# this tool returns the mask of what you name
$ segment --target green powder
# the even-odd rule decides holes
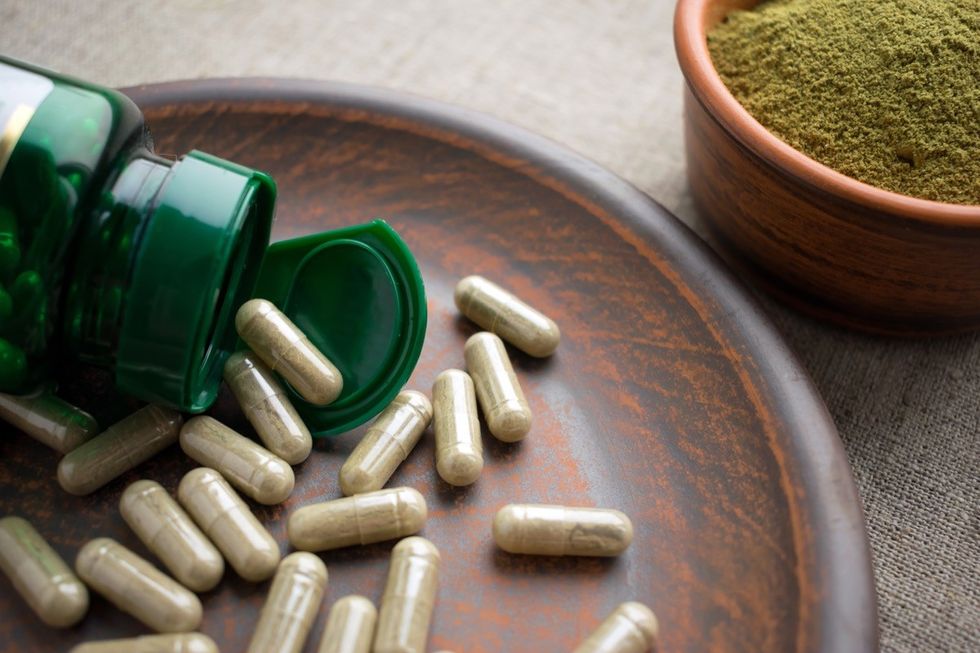
[[[866,183],[907,195],[952,203],[980,204],[980,0],[768,0],[749,11],[734,11],[708,35],[708,44],[716,69],[732,93],[761,124],[787,143],[825,165]]]

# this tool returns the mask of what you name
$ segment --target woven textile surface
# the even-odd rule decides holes
[[[291,0],[287,2],[244,0],[85,0],[0,0],[0,52],[113,87],[176,79],[221,76],[281,76],[347,81],[398,89],[479,110],[545,135],[599,162],[645,191],[701,233],[684,178],[681,108],[682,78],[674,57],[671,30],[673,3],[668,0],[503,0],[492,2],[469,0]],[[771,315],[814,378],[838,425],[863,499],[874,555],[883,651],[980,651],[980,340],[975,337],[921,341],[899,341],[862,336],[819,324],[765,301]]]

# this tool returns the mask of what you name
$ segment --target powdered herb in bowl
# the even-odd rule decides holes
[[[692,196],[713,243],[740,272],[790,304],[825,318],[860,328],[889,333],[930,334],[980,329],[980,0],[678,0],[674,29],[678,60],[687,82],[684,107],[687,171]]]
[[[708,34],[708,45],[715,68],[735,98],[765,127],[799,151],[840,172],[877,187],[925,199],[962,204],[980,204],[980,0],[767,0],[748,10],[733,11]]]

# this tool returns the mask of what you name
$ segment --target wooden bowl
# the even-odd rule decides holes
[[[732,10],[751,8],[757,0],[679,0],[673,25],[678,61],[687,81],[685,96],[685,133],[689,184],[697,206],[723,253],[737,268],[755,278],[762,286],[791,305],[832,321],[871,331],[909,335],[967,331],[980,327],[980,206],[956,205],[919,199],[876,188],[839,173],[807,157],[770,133],[733,97],[712,65],[705,34]]]

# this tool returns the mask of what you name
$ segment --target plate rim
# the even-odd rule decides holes
[[[800,597],[796,652],[878,651],[879,639],[876,596],[869,539],[862,504],[837,429],[811,379],[759,303],[713,250],[679,219],[634,185],[589,159],[552,140],[482,112],[395,90],[344,82],[268,77],[244,77],[170,81],[120,88],[147,113],[197,113],[219,104],[250,103],[249,111],[324,115],[351,122],[363,122],[414,133],[481,155],[559,193],[605,223],[657,268],[695,310],[720,344],[726,345],[726,356],[737,369],[745,391],[780,420],[768,425],[766,438],[780,469],[794,536]],[[672,253],[669,261],[654,255],[657,249]],[[798,522],[801,505],[812,522]],[[693,286],[709,290],[711,305]],[[789,485],[788,471],[794,472],[800,486]],[[776,382],[756,387],[751,380]],[[760,409],[757,417],[765,422],[766,413]],[[782,444],[790,456],[775,449]]]

